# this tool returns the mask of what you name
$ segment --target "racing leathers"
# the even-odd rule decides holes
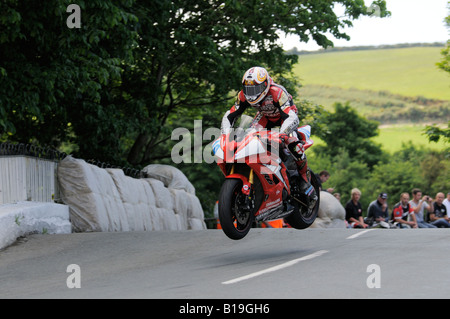
[[[223,134],[228,132],[233,126],[235,120],[243,114],[247,107],[252,106],[258,111],[252,123],[252,127],[256,127],[260,126],[267,129],[271,129],[276,126],[280,126],[280,139],[284,141],[290,152],[294,157],[299,173],[307,184],[310,184],[306,174],[307,170],[307,164],[303,146],[305,141],[305,137],[297,131],[299,125],[298,112],[291,96],[284,87],[271,81],[269,90],[266,96],[259,103],[251,105],[245,98],[243,91],[239,92],[236,102],[229,111],[227,111],[223,117],[221,126]]]

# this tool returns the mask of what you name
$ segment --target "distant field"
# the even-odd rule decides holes
[[[423,135],[423,131],[426,125],[415,125],[404,124],[400,125],[384,126],[380,127],[380,135],[372,139],[382,145],[384,150],[390,153],[392,153],[400,149],[403,143],[410,141],[416,146],[424,147],[436,150],[443,150],[446,146],[442,139],[437,143],[430,143],[425,135]]]
[[[358,113],[369,119],[378,121],[383,124],[404,123],[447,123],[450,119],[450,101],[435,100],[422,97],[409,97],[391,93],[386,91],[378,91],[364,90],[353,88],[347,89],[325,85],[318,85],[311,84],[303,86],[299,90],[299,100],[309,100],[316,104],[322,105],[327,110],[333,112],[336,101],[342,104],[349,103],[351,107],[358,111]]]
[[[379,135],[371,139],[375,142],[382,145],[383,150],[391,154],[401,149],[403,143],[407,144],[410,141],[416,146],[440,151],[449,146],[445,144],[442,139],[437,143],[430,143],[423,132],[425,125],[420,124],[416,125],[410,124],[400,124],[398,125],[393,125],[381,126]],[[324,145],[324,142],[315,136],[311,136],[316,145]]]
[[[447,123],[450,119],[450,76],[436,67],[436,63],[441,60],[440,47],[411,47],[407,48],[380,49],[318,53],[299,56],[299,63],[294,67],[294,71],[303,86],[299,91],[299,99],[306,99],[323,106],[329,111],[333,111],[334,102],[348,103],[362,115],[368,118],[380,122],[380,135],[372,139],[376,142],[380,143],[385,151],[392,153],[401,148],[402,144],[409,141],[418,146],[441,150],[449,146],[442,141],[438,143],[429,143],[423,132],[426,124],[439,123]],[[316,138],[317,144],[324,143]]]
[[[439,47],[413,47],[411,48],[386,49],[321,53],[299,56],[299,62],[294,69],[295,74],[300,78],[303,85],[324,85],[346,89],[355,88],[360,90],[385,91],[410,97],[421,96],[431,99],[450,100],[450,76],[437,68],[436,63],[442,59]]]

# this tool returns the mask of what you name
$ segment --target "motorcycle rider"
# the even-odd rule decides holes
[[[226,133],[232,128],[235,121],[250,105],[258,111],[252,123],[252,127],[261,126],[269,130],[276,126],[281,126],[279,136],[295,159],[298,171],[304,182],[302,188],[308,191],[308,195],[311,199],[315,193],[307,176],[307,162],[303,146],[306,141],[306,137],[297,131],[299,125],[298,112],[291,96],[283,86],[275,83],[269,75],[266,69],[262,67],[253,67],[246,71],[242,79],[243,88],[239,93],[235,104],[227,111],[223,117],[221,126],[222,134]]]

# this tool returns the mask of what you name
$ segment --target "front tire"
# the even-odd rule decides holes
[[[231,239],[236,240],[241,239],[247,235],[252,225],[254,216],[251,211],[242,211],[240,203],[245,196],[241,191],[243,184],[240,179],[226,179],[221,189],[219,196],[219,218],[223,232]]]

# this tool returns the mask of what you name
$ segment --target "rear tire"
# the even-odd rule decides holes
[[[219,218],[223,232],[231,239],[236,240],[241,239],[247,235],[252,225],[254,217],[252,212],[243,212],[239,210],[239,202],[240,196],[245,196],[241,191],[243,184],[240,179],[226,179],[221,189],[219,196]]]
[[[314,188],[315,192],[317,196],[317,200],[314,207],[312,211],[308,211],[308,209],[300,204],[301,205],[296,205],[295,204],[296,208],[293,213],[285,218],[285,221],[291,226],[296,229],[305,229],[311,226],[314,222],[317,217],[320,201],[320,191],[318,182],[314,173],[311,170],[310,173],[311,184]]]

